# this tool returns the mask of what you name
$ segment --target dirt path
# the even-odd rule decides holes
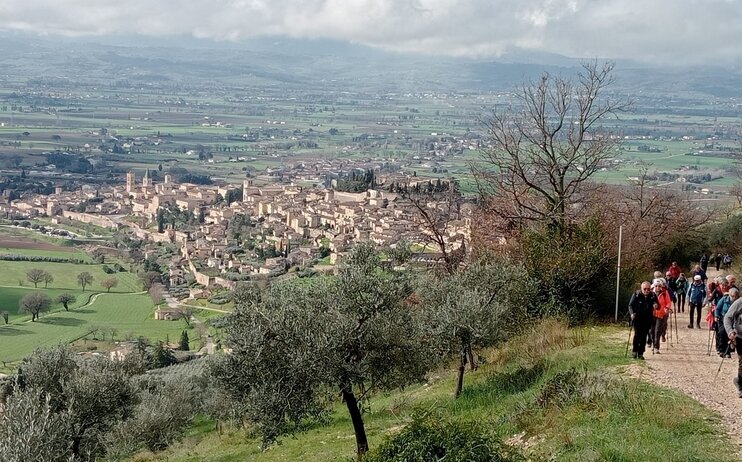
[[[650,347],[645,354],[646,364],[633,364],[627,369],[631,375],[659,385],[678,390],[690,396],[709,408],[719,413],[730,437],[737,445],[739,454],[742,455],[742,434],[739,430],[742,425],[742,399],[738,398],[737,390],[731,380],[737,375],[738,358],[734,353],[731,359],[722,360],[716,352],[714,345],[711,346],[711,353],[707,356],[707,348],[709,340],[709,332],[704,321],[707,311],[703,311],[701,329],[687,329],[689,318],[688,307],[685,312],[678,313],[677,322],[677,337],[673,325],[672,346],[668,337],[666,342],[661,345],[660,354],[653,356]],[[721,369],[716,380],[714,379],[721,363]]]

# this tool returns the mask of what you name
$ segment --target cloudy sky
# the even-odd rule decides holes
[[[0,30],[23,31],[49,35],[83,36],[140,35],[156,37],[184,35],[219,41],[238,41],[261,36],[285,36],[295,38],[329,38],[405,52],[491,58],[508,51],[523,50],[557,53],[572,57],[630,58],[659,63],[695,64],[700,63],[737,63],[742,61],[742,0],[0,0]]]

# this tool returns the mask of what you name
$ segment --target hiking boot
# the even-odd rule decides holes
[[[643,355],[639,355],[638,358],[640,360],[645,360],[645,357]]]
[[[663,335],[661,338],[662,342],[666,342],[666,337]]]
[[[635,351],[633,354],[632,352],[632,358],[635,359],[639,356],[638,355]]]
[[[692,323],[691,325],[690,323],[687,327],[687,328],[692,329],[693,327]]]
[[[701,328],[700,324],[696,324],[696,328],[700,329]]]

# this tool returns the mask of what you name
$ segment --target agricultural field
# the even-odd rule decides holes
[[[20,360],[39,346],[48,346],[60,343],[67,343],[85,336],[97,328],[112,328],[116,330],[115,340],[144,336],[152,341],[165,340],[168,336],[172,341],[176,341],[185,327],[184,323],[176,321],[156,321],[153,316],[154,308],[152,300],[146,294],[103,294],[95,294],[90,304],[67,312],[61,311],[42,315],[39,321],[33,322],[19,319],[11,324],[0,327],[0,360],[9,363]],[[197,335],[191,334],[192,340],[197,339]]]
[[[81,264],[44,262],[12,261],[0,260],[0,287],[34,287],[32,283],[27,280],[26,274],[29,270],[37,268],[45,270],[53,276],[54,281],[48,284],[47,288],[52,289],[79,290],[77,275],[83,272],[89,272],[95,280],[86,288],[86,291],[105,291],[100,285],[101,281],[109,277],[114,277],[118,279],[118,285],[110,290],[114,293],[136,292],[142,290],[136,275],[126,272],[111,274],[106,274],[100,264]],[[44,288],[44,283],[39,283],[39,288]]]

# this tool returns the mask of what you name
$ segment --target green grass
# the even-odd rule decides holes
[[[112,327],[118,330],[117,338],[144,336],[153,341],[162,340],[168,335],[172,341],[177,341],[185,323],[173,321],[156,321],[153,316],[154,310],[153,303],[147,295],[139,294],[99,294],[96,300],[90,305],[67,312],[61,311],[43,315],[38,322],[25,322],[20,319],[6,326],[0,326],[0,361],[12,362],[19,360],[33,351],[37,347],[66,343],[81,337],[90,332],[95,327]],[[198,341],[197,336],[193,335],[193,340]]]
[[[77,301],[69,305],[70,308],[79,306],[85,304],[93,293],[89,292],[82,293],[79,289],[70,291],[61,289],[34,289],[32,285],[31,287],[0,287],[0,310],[9,312],[13,318],[19,316],[25,320],[31,317],[20,311],[19,304],[20,300],[27,294],[39,290],[43,291],[53,300],[62,293],[71,293],[76,297]],[[51,311],[57,311],[63,309],[60,305],[55,304]]]
[[[14,261],[0,261],[0,292],[3,286],[12,287],[18,287],[20,280],[25,287],[33,287],[32,283],[26,280],[26,272],[35,268],[43,269],[53,275],[54,281],[47,287],[57,289],[78,290],[77,275],[83,272],[89,272],[94,278],[93,283],[85,289],[91,291],[101,291],[100,281],[108,277],[116,277],[119,281],[117,287],[113,288],[110,292],[135,292],[141,290],[136,275],[126,272],[109,275],[102,270],[102,265],[96,264],[83,264],[36,262]],[[44,284],[40,283],[38,288],[43,288]]]
[[[414,413],[435,410],[448,419],[479,422],[504,440],[518,434],[533,444],[525,451],[531,460],[591,461],[598,460],[623,461],[645,460],[736,461],[733,447],[721,428],[718,416],[685,395],[612,374],[605,388],[599,378],[607,371],[616,371],[629,362],[624,357],[623,344],[614,336],[615,329],[604,328],[578,331],[580,335],[568,334],[543,342],[542,337],[527,343],[521,339],[487,355],[489,362],[474,372],[467,372],[463,395],[453,401],[454,370],[441,370],[428,385],[411,387],[401,391],[372,397],[364,416],[370,447],[375,449],[389,435],[409,423]],[[261,453],[258,441],[243,429],[233,428],[220,435],[213,431],[214,422],[199,418],[189,430],[185,440],[158,454],[140,453],[135,460],[202,461],[226,462],[247,460],[259,462],[296,460],[327,461],[348,461],[354,457],[355,443],[351,424],[343,405],[338,404],[326,425],[317,425],[297,435],[285,437],[267,451]],[[538,400],[546,386],[554,383],[554,377],[572,369],[588,377],[597,376],[596,383],[586,379],[581,382],[580,393],[573,393],[570,399],[542,406]],[[583,398],[581,392],[592,389],[593,398]]]

